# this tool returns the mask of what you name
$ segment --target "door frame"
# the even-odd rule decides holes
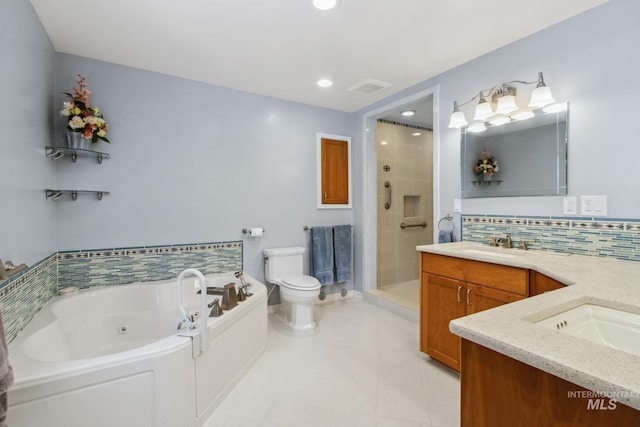
[[[439,84],[366,112],[362,116],[362,125],[363,193],[362,223],[363,227],[363,271],[364,275],[362,284],[363,292],[377,288],[377,165],[375,138],[376,121],[394,109],[430,96],[433,97],[433,207],[432,218],[437,218],[440,211],[440,166],[439,97]],[[438,229],[434,227],[434,242],[437,241]]]

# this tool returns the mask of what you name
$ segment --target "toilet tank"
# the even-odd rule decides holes
[[[273,283],[280,281],[285,276],[303,275],[303,268],[304,262],[303,258],[305,250],[303,247],[287,247],[283,248],[264,249],[265,263],[265,277],[268,282]]]

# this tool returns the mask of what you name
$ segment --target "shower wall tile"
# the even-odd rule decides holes
[[[422,135],[418,137],[411,135],[419,129],[394,123],[379,121],[376,128],[377,180],[377,280],[377,287],[418,279],[418,259],[415,255],[416,245],[431,243],[433,234],[431,190],[432,174],[432,134],[429,130],[421,129]],[[392,203],[390,209],[385,209],[387,191],[383,184],[388,180],[392,186]],[[425,228],[400,228],[401,223],[413,224],[424,221],[429,225]],[[405,216],[405,196],[415,197],[411,203],[410,215]],[[390,166],[389,172],[382,169],[386,165]]]
[[[537,217],[529,216],[513,217],[474,215],[462,215],[462,240],[486,243],[490,237],[510,234],[516,245],[521,239],[534,241],[529,248],[558,252],[607,257],[633,261],[640,261],[640,219],[597,219],[550,217]]]
[[[52,254],[26,270],[11,278],[0,283],[0,309],[3,318],[6,339],[9,344],[15,337],[32,319],[37,313],[56,292],[57,280],[57,254]]]

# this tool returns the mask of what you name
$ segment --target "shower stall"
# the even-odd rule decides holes
[[[419,259],[415,246],[433,243],[433,131],[427,128],[379,118],[376,126],[375,137],[377,164],[377,286],[375,293],[409,309],[418,311],[419,306]]]

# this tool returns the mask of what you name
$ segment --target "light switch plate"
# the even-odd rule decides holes
[[[581,209],[580,214],[590,216],[607,216],[607,195],[598,195],[596,196],[581,196]]]
[[[573,196],[574,197],[564,197],[563,202],[563,214],[569,214],[569,215],[573,214],[577,214],[577,197]]]
[[[461,199],[453,199],[453,211],[457,213],[458,213],[462,212]]]

